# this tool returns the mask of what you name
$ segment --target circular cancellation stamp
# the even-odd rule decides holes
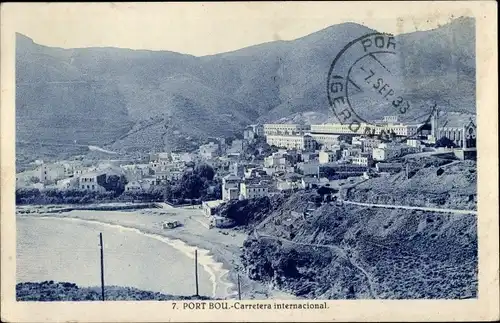
[[[398,46],[394,36],[390,34],[380,33],[370,33],[356,39],[347,44],[336,56],[329,70],[327,84],[327,91],[329,103],[334,113],[342,124],[348,124],[351,131],[356,132],[360,129],[362,124],[372,124],[372,116],[394,116],[405,114],[410,108],[410,102],[404,98],[403,91],[404,82],[401,71],[402,61],[397,51]]]

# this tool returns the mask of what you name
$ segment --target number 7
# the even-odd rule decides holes
[[[369,79],[375,74],[370,68],[369,72],[370,70],[371,75],[370,75],[364,79],[364,80],[368,82],[368,78]],[[367,71],[362,67],[360,67],[361,70],[365,72]]]
[[[176,303],[172,303],[173,307],[174,310],[176,307]]]

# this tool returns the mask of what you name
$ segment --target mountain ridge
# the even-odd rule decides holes
[[[174,129],[184,137],[228,136],[250,123],[271,121],[311,112],[334,116],[327,102],[325,87],[328,69],[337,52],[351,40],[373,30],[357,23],[345,23],[332,26],[294,40],[278,40],[213,55],[196,56],[168,51],[157,51],[102,47],[66,49],[39,45],[27,36],[16,34],[16,121],[17,139],[21,141],[70,142],[109,146],[119,151],[140,145],[147,149],[162,149],[166,140],[175,146],[179,136],[173,135]],[[473,18],[456,19],[448,24],[432,30],[399,35],[404,61],[400,67],[404,78],[404,85],[416,106],[429,99],[449,100],[451,104],[442,108],[446,111],[460,111],[470,114],[475,114],[475,32]],[[137,132],[137,124],[151,119],[166,120],[153,132],[149,126]],[[383,111],[367,111],[370,117],[379,118]]]

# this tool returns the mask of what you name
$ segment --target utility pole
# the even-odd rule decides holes
[[[237,278],[238,292],[238,299],[241,300],[241,291],[240,280],[240,276],[238,272]]]
[[[195,280],[196,292],[196,296],[199,296],[199,292],[198,279],[198,274],[197,257],[197,248],[195,251]]]
[[[101,276],[101,293],[102,301],[105,301],[104,281],[104,270],[103,251],[103,244],[102,233],[100,233],[100,258]]]

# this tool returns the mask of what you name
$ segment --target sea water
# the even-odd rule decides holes
[[[100,256],[99,233],[103,233],[105,284],[138,288],[143,290],[175,295],[192,295],[196,293],[194,259],[172,246],[172,242],[165,238],[141,233],[137,230],[118,226],[74,219],[17,217],[17,282],[40,281],[50,280],[75,283],[79,286],[100,286]],[[213,272],[210,266],[198,265],[199,295],[217,296]]]

